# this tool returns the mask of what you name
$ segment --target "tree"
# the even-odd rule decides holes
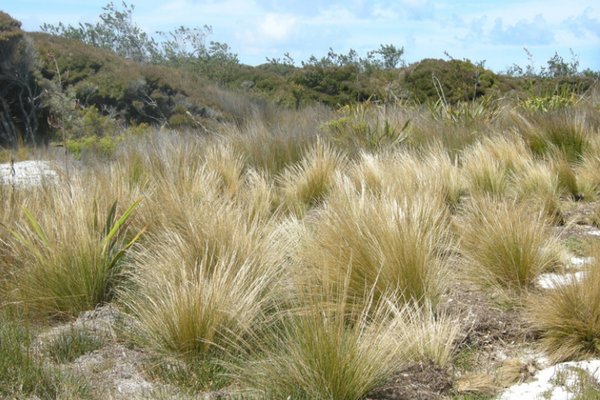
[[[100,21],[95,24],[87,23],[81,24],[77,27],[66,26],[60,22],[56,27],[45,23],[41,26],[41,30],[48,33],[78,40],[92,46],[110,50],[125,58],[131,59],[138,62],[153,62],[158,56],[157,43],[133,22],[132,16],[135,6],[122,2],[124,10],[120,12],[112,2],[102,8],[105,12],[100,15]]]
[[[393,44],[387,45],[382,44],[378,50],[373,51],[374,54],[379,54],[382,59],[382,64],[384,69],[393,69],[397,68],[398,64],[404,67],[404,62],[402,58],[404,52],[404,48],[402,47],[398,49]]]
[[[39,126],[39,116],[42,106],[40,99],[40,92],[35,76],[38,71],[37,55],[30,39],[25,37],[24,32],[20,29],[21,23],[0,10],[0,143],[15,147],[20,137],[34,143]]]

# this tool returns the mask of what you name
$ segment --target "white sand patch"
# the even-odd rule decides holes
[[[587,230],[587,234],[596,236],[600,236],[600,230],[595,228],[590,227],[588,231]]]
[[[558,364],[540,371],[534,376],[534,381],[517,385],[510,388],[503,392],[499,400],[547,399],[550,400],[565,400],[572,399],[578,392],[577,380],[583,372],[594,376],[597,381],[600,377],[600,360],[591,360],[593,361],[573,362]]]
[[[584,273],[582,272],[578,272],[574,273],[561,274],[551,273],[541,274],[537,279],[537,284],[541,287],[545,289],[554,289],[562,285],[571,284],[575,282],[579,282],[583,279]]]
[[[594,257],[572,257],[569,262],[569,266],[571,267],[575,267],[579,268],[591,263],[594,261]]]
[[[0,164],[0,185],[4,184],[8,185],[35,186],[39,185],[44,181],[55,183],[58,178],[57,172],[50,167],[50,162],[46,161],[24,161],[22,162],[17,162],[11,165],[10,163]]]

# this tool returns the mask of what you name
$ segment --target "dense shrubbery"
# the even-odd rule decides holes
[[[331,48],[326,57],[319,59],[313,56],[297,68],[288,53],[283,59],[267,59],[268,63],[255,67],[242,65],[226,44],[206,41],[212,31],[210,26],[192,29],[183,27],[168,33],[160,33],[164,40],[159,44],[142,32],[132,20],[133,7],[123,3],[124,10],[118,10],[112,3],[105,7],[99,23],[74,26],[42,26],[43,30],[52,34],[34,33],[25,35],[19,28],[20,23],[6,14],[0,14],[0,50],[5,61],[0,68],[1,118],[0,145],[16,147],[18,142],[54,141],[56,131],[64,130],[69,148],[77,154],[88,147],[111,149],[118,129],[145,124],[182,130],[199,128],[205,132],[213,132],[224,121],[245,122],[266,103],[296,109],[316,103],[337,107],[369,101],[388,104],[427,103],[431,111],[453,121],[460,120],[468,124],[485,119],[479,113],[506,92],[515,91],[525,100],[520,106],[533,110],[551,110],[570,105],[576,95],[586,92],[594,82],[591,71],[582,74],[577,71],[578,63],[566,64],[558,54],[548,61],[548,68],[537,72],[530,66],[524,74],[516,65],[509,76],[496,74],[467,60],[425,60],[407,66],[402,58],[404,49],[386,44],[362,57],[353,49],[347,54],[337,54]],[[368,141],[381,134],[390,135],[389,126],[375,127],[363,125],[351,128]],[[236,99],[215,85],[221,85],[237,91]],[[330,122],[343,130],[348,130],[343,118]],[[488,115],[489,119],[497,117],[497,112]],[[19,79],[7,79],[8,74]]]

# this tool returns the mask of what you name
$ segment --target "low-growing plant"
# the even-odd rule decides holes
[[[181,359],[171,358],[163,356],[153,356],[144,363],[144,373],[149,379],[176,386],[179,391],[189,394],[192,398],[202,392],[219,390],[231,383],[231,379],[227,374],[222,361],[218,358],[211,358],[199,359],[192,357]]]
[[[0,315],[1,322],[0,327],[0,397],[7,398],[27,398],[31,397],[42,398],[80,398],[89,396],[90,388],[83,379],[66,372],[61,372],[55,368],[45,366],[43,360],[33,355],[32,344],[32,333],[24,322],[19,320],[3,311]]]
[[[103,339],[99,336],[84,328],[79,328],[72,327],[62,332],[48,344],[47,349],[48,353],[53,360],[58,363],[68,363],[89,352],[100,349],[103,345]]]

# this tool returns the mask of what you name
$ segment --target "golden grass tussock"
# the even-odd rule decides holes
[[[468,206],[465,211],[461,244],[462,253],[466,257],[471,274],[481,285],[494,287],[516,294],[525,292],[539,274],[556,266],[560,260],[560,253],[556,236],[548,230],[550,222],[545,212],[532,213],[528,204],[511,201],[500,202],[491,198],[482,197],[474,199]]]
[[[139,266],[132,278],[134,289],[123,295],[125,303],[130,309],[138,323],[137,334],[143,343],[157,351],[178,356],[206,357],[226,347],[230,331],[240,335],[254,328],[263,309],[272,305],[271,294],[278,275],[275,269],[259,265],[257,260],[241,260],[234,254],[225,254],[217,258],[207,250],[204,256],[195,260],[191,266],[174,251],[168,259],[154,260],[155,264],[146,268]],[[184,240],[179,237],[172,240]]]
[[[552,362],[558,362],[583,359],[600,354],[600,347],[598,341],[600,333],[600,248],[596,243],[588,254],[594,260],[588,264],[581,279],[574,275],[557,279],[553,289],[549,289],[538,295],[531,296],[527,304],[527,318],[533,330],[539,334],[542,347]]]
[[[473,195],[489,195],[499,197],[506,195],[511,184],[513,177],[525,168],[532,160],[532,156],[525,146],[524,142],[518,137],[512,135],[508,136],[495,136],[491,138],[484,138],[471,147],[466,149],[462,155],[462,166],[468,184],[469,192]]]
[[[591,141],[590,146],[584,153],[581,161],[576,168],[576,173],[581,183],[587,187],[590,187],[593,192],[597,196],[600,190],[600,135],[595,135]]]
[[[222,141],[211,143],[203,152],[205,163],[206,171],[216,173],[218,180],[218,187],[226,196],[233,196],[239,192],[244,180],[243,178],[245,163],[245,157],[229,143]]]
[[[322,202],[329,191],[334,180],[336,171],[345,169],[348,161],[346,156],[331,145],[319,139],[314,146],[310,148],[301,161],[286,168],[280,178],[281,201],[284,208],[301,216],[308,209],[316,207]]]
[[[377,386],[383,384],[405,365],[413,360],[423,360],[431,356],[443,363],[452,350],[453,335],[457,330],[457,322],[446,320],[433,321],[413,305],[396,306],[398,299],[386,296],[384,301],[374,304],[372,290],[366,289],[362,303],[367,306],[357,307],[348,290],[350,283],[346,280],[341,291],[332,285],[305,287],[292,302],[289,308],[279,310],[273,322],[241,347],[238,362],[229,367],[233,375],[250,392],[262,397],[275,398],[361,399]]]
[[[264,307],[271,306],[282,287],[276,284],[282,275],[283,259],[287,251],[275,237],[275,222],[268,213],[248,216],[248,208],[221,192],[208,197],[200,196],[193,191],[201,191],[219,178],[214,174],[205,173],[195,178],[201,182],[191,188],[186,197],[173,196],[152,207],[167,206],[160,216],[162,230],[150,232],[144,243],[137,247],[129,278],[133,284],[130,291],[123,291],[122,296],[138,322],[141,339],[152,348],[179,356],[188,355],[204,357],[225,346],[227,330],[239,333],[252,327]]]
[[[299,245],[294,256],[299,266],[298,275],[309,283],[317,281],[326,284],[343,282],[346,273],[350,274],[349,289],[352,297],[360,298],[367,288],[375,286],[375,299],[387,292],[394,292],[406,302],[430,302],[435,305],[446,288],[448,268],[445,253],[453,244],[449,229],[450,223],[448,210],[439,196],[396,197],[392,195],[377,196],[357,191],[349,179],[339,178],[346,183],[337,186],[335,191],[331,193],[326,204],[310,220],[311,224],[302,229],[297,240]]]

